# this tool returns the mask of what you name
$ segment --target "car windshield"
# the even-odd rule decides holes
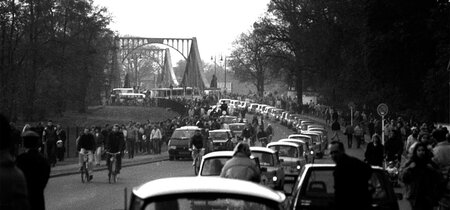
[[[299,153],[297,147],[289,146],[280,146],[276,145],[278,146],[271,146],[270,148],[276,151],[278,151],[279,157],[288,157],[297,158],[299,157]]]
[[[172,138],[175,139],[188,139],[192,137],[195,133],[195,130],[175,130],[173,134],[172,133]]]
[[[200,176],[219,176],[223,167],[227,160],[228,160],[232,157],[220,157],[216,158],[211,158],[204,160],[202,170],[200,174],[202,175]]]
[[[146,205],[145,208],[137,208],[135,209],[156,210],[191,210],[195,209],[210,210],[220,209],[233,210],[249,209],[252,210],[274,210],[278,208],[274,203],[260,199],[249,199],[243,198],[236,196],[231,196],[229,197],[225,195],[217,196],[205,193],[204,195],[200,194],[196,194],[195,196],[188,196],[173,197],[162,199],[158,199],[151,202]],[[136,202],[144,202],[137,199]]]
[[[317,169],[311,170],[309,174],[307,175],[305,183],[306,183],[305,195],[307,197],[315,197],[330,198],[334,197],[334,182],[333,169],[327,168],[329,169]],[[374,202],[388,199],[387,186],[383,185],[382,178],[382,174],[374,171],[369,181],[369,190],[372,194],[372,198]]]
[[[229,124],[229,123],[233,123],[237,122],[237,117],[221,117],[221,121],[224,123]]]
[[[271,153],[263,152],[257,152],[253,151],[251,154],[255,157],[257,157],[259,160],[261,166],[274,166],[274,158],[272,154]]]
[[[212,132],[208,135],[213,139],[228,139],[228,134],[225,132]]]
[[[240,131],[245,129],[245,125],[229,125],[229,129],[235,131]]]

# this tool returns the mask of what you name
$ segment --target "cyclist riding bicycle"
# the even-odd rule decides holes
[[[93,134],[89,132],[89,128],[84,128],[83,134],[77,139],[77,149],[79,152],[79,162],[80,170],[82,170],[85,155],[88,155],[88,165],[89,181],[92,180],[93,176],[93,165],[94,157],[93,152],[95,149],[95,140]]]
[[[105,145],[105,151],[109,152],[110,153],[117,153],[123,151],[125,144],[123,133],[124,132],[119,131],[119,125],[115,124],[112,129],[112,133],[109,135]],[[117,155],[116,158],[116,173],[120,175],[121,163],[122,155]],[[107,158],[106,158],[108,169],[110,166],[111,168],[110,163],[111,154],[105,153],[107,154]]]
[[[195,167],[196,160],[198,156],[198,155],[202,156],[204,152],[204,150],[201,150],[204,148],[203,143],[203,137],[200,130],[196,130],[194,135],[191,138],[190,145],[189,143],[189,148],[192,148],[192,150],[193,166]]]

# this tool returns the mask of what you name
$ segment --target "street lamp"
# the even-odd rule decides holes
[[[226,66],[227,56],[223,56],[222,58],[222,55],[220,60],[221,62],[224,61],[224,93],[228,92],[227,91],[227,70]]]

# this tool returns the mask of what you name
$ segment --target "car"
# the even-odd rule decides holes
[[[176,129],[173,133],[168,142],[168,146],[169,160],[174,160],[180,158],[192,158],[191,153],[189,146],[191,138],[197,130],[202,132],[203,137],[204,141],[205,154],[213,151],[213,145],[211,141],[206,138],[207,134],[205,130],[196,126],[184,126]]]
[[[133,188],[130,199],[129,210],[164,210],[168,209],[172,210],[183,209],[269,209],[280,210],[285,208],[285,204],[286,196],[281,192],[272,190],[268,188],[252,182],[234,179],[228,179],[217,177],[172,177],[170,178],[163,178],[147,182],[137,187]]]
[[[285,125],[287,125],[288,116],[293,113],[289,111],[284,111],[283,113],[282,111],[280,122],[280,124]]]
[[[283,138],[285,139],[280,139],[276,142],[287,142],[294,143],[300,145],[303,149],[303,156],[304,156],[307,163],[313,162],[314,160],[314,150],[311,149],[309,145],[310,139],[308,138],[301,138],[303,139],[297,138]]]
[[[209,140],[211,140],[213,145],[213,151],[229,150],[233,150],[234,146],[235,146],[236,142],[234,142],[233,137],[231,130],[227,129],[218,129],[214,130],[209,130]]]
[[[239,120],[237,116],[225,115],[223,115],[219,117],[219,119],[223,126],[222,128],[226,129],[230,129],[228,127],[228,124],[232,123],[236,123],[240,121]]]
[[[269,119],[273,121],[280,121],[281,115],[283,111],[283,109],[277,108],[274,109],[273,108],[269,114]]]
[[[281,142],[272,142],[267,145],[267,148],[277,151],[283,167],[285,175],[285,182],[295,182],[300,172],[300,169],[307,163],[306,160],[305,153],[302,146],[298,144],[290,142]]]
[[[257,109],[259,105],[258,103],[250,103],[250,104],[247,109],[248,109],[248,113],[255,114]]]
[[[236,142],[242,140],[241,136],[242,132],[246,127],[246,124],[244,123],[231,123],[229,124],[228,125],[228,129],[230,129]]]
[[[328,146],[328,141],[324,139],[323,133],[322,133],[319,131],[301,131],[303,132],[299,135],[306,135],[310,136],[312,141],[310,144],[314,149],[314,151],[316,155],[316,157],[320,158],[324,158],[323,157]]]
[[[285,174],[280,160],[277,152],[271,149],[264,147],[254,146],[250,147],[251,155],[259,159],[261,170],[261,182],[265,185],[276,190],[284,190]]]
[[[269,115],[272,109],[276,109],[276,107],[270,106],[266,106],[263,110],[261,114],[264,119],[268,119],[269,117]]]
[[[336,164],[306,164],[293,187],[292,194],[292,198],[289,203],[289,209],[334,209],[334,179],[333,174]],[[372,166],[372,175],[369,181],[369,189],[372,194],[372,198],[373,202],[371,206],[375,209],[381,209],[398,210],[399,208],[397,199],[402,199],[401,194],[396,194],[393,189],[392,185],[389,181],[387,172],[380,167]]]
[[[214,151],[203,156],[200,166],[200,170],[199,171],[198,176],[219,176],[223,167],[227,161],[233,157],[234,152],[232,151]],[[254,160],[258,168],[260,168],[259,159],[252,156],[250,158]]]
[[[293,128],[294,121],[297,121],[297,119],[303,117],[299,114],[289,114],[287,117],[286,126],[291,129]]]

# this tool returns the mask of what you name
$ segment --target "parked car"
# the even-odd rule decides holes
[[[314,161],[314,151],[310,148],[309,143],[310,140],[307,138],[301,139],[297,138],[284,138],[286,139],[281,139],[277,141],[280,142],[288,142],[297,144],[303,148],[303,156],[304,156],[307,163],[310,163]],[[312,151],[312,153],[310,152]]]
[[[295,182],[300,172],[300,170],[306,163],[306,157],[304,151],[303,146],[295,143],[289,142],[281,142],[272,142],[267,145],[267,148],[277,151],[282,164],[285,175],[285,182]]]
[[[151,181],[133,189],[128,210],[164,210],[169,209],[173,210],[182,209],[260,209],[269,209],[280,210],[285,208],[284,203],[286,196],[281,192],[275,191],[261,185],[246,181],[234,179],[226,179],[218,177],[174,177],[170,178],[164,178]]]
[[[232,150],[233,150],[234,146],[235,146],[236,142],[233,141],[233,136],[231,130],[227,129],[217,129],[215,130],[209,130],[209,140],[211,140],[213,145],[213,151]]]
[[[310,136],[312,141],[311,140],[310,146],[314,148],[314,151],[316,155],[316,157],[320,158],[324,158],[323,157],[328,146],[328,141],[324,139],[324,138],[323,134],[319,131],[304,131],[299,135],[305,135]]]
[[[219,117],[219,119],[223,126],[222,127],[222,128],[227,129],[229,129],[228,124],[232,123],[236,123],[239,122],[238,117],[229,115],[223,115]]]
[[[272,109],[269,113],[269,119],[273,121],[279,121],[282,113],[283,111],[284,110],[279,108],[276,108]]]
[[[254,147],[250,147],[251,153],[254,157],[259,159],[261,170],[261,180],[262,184],[277,190],[284,190],[285,174],[280,160],[277,152],[271,149],[264,147],[260,147],[256,146]]]
[[[205,149],[205,154],[209,153],[209,152],[213,151],[213,146],[212,141],[208,140],[207,136],[208,136],[207,132],[203,129],[196,126],[184,126],[176,129],[173,133],[168,142],[168,146],[169,160],[173,160],[179,158],[192,158],[191,153],[189,146],[191,138],[197,130],[201,131],[203,136],[204,142],[203,144]]]
[[[334,179],[333,175],[335,164],[307,164],[302,170],[297,181],[293,187],[292,198],[290,201],[290,209],[315,209],[319,210],[324,209],[334,209],[335,206],[334,201]],[[373,209],[390,210],[399,210],[397,199],[402,199],[401,193],[396,195],[386,173],[386,171],[379,167],[372,167],[373,171],[372,176],[369,181],[369,189],[372,194],[372,205]]]
[[[288,111],[283,111],[285,112],[282,112],[280,119],[280,124],[283,125],[287,125],[288,116],[291,114],[292,114],[292,113]]]
[[[255,114],[257,109],[259,106],[259,104],[257,103],[250,103],[250,105],[248,107],[248,113]]]

